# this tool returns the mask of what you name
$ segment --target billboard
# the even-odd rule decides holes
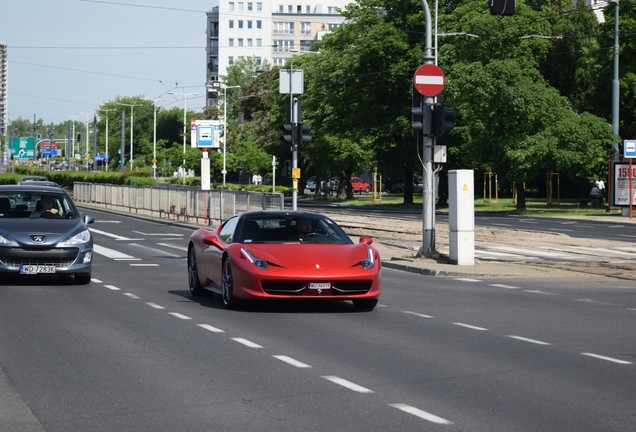
[[[612,188],[613,206],[630,206],[630,195],[631,197],[631,205],[636,206],[636,166],[632,167],[630,163],[614,163],[612,182]],[[630,168],[631,170],[631,183],[630,180]]]

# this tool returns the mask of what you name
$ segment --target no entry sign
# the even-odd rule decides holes
[[[445,76],[441,68],[433,64],[424,64],[417,69],[414,75],[414,86],[419,93],[425,96],[433,97],[439,94],[443,90],[445,82]]]

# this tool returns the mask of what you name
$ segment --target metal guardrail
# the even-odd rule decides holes
[[[194,188],[174,187],[140,187],[119,185],[75,182],[73,189],[73,200],[79,204],[92,204],[119,211],[167,219],[212,225],[214,221],[221,222],[233,215],[243,211],[275,209],[284,210],[284,194],[260,192],[217,190],[206,191]]]

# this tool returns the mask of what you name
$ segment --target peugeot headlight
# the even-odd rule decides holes
[[[0,235],[0,244],[12,244],[12,242],[6,238],[4,236]]]
[[[257,257],[246,248],[241,248],[241,251],[243,255],[244,256],[256,267],[262,270],[266,270],[268,269],[268,265],[267,261],[264,260]]]
[[[59,246],[72,246],[86,243],[90,241],[91,237],[89,230],[85,230],[68,239],[60,243]]]
[[[374,258],[372,249],[368,248],[367,249],[368,254],[366,258],[361,261],[360,263],[365,270],[371,270],[374,266],[375,260]]]

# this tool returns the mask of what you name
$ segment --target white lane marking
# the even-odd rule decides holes
[[[582,355],[591,357],[611,362],[619,364],[627,365],[628,364],[632,364],[632,362],[627,361],[610,357],[600,355],[592,353],[581,353]]]
[[[515,289],[519,289],[519,287],[505,284],[490,284],[490,286],[495,287],[507,289],[513,290]]]
[[[105,256],[108,258],[119,260],[135,260],[136,258],[121,252],[108,248],[95,244],[94,243],[93,248],[95,253]]]
[[[111,285],[103,285],[107,288],[114,291],[120,291],[121,289],[115,286]]]
[[[224,333],[224,330],[223,330],[207,324],[197,324],[197,326],[202,328],[211,332],[218,333]]]
[[[99,220],[95,222],[100,224],[105,223],[114,223],[118,224],[123,222],[122,221],[114,220],[105,220],[99,219]]]
[[[403,311],[403,313],[412,315],[417,316],[423,318],[435,318],[432,316],[428,315],[414,312],[410,311]]]
[[[542,295],[546,295],[550,296],[555,294],[547,292],[540,290],[524,290],[525,292]]]
[[[188,316],[175,312],[169,312],[169,314],[177,318],[184,320],[191,320],[192,318]]]
[[[286,363],[299,368],[310,368],[311,366],[305,363],[299,361],[287,356],[283,355],[273,355],[273,357],[278,359]]]
[[[95,283],[103,283],[103,281],[95,278],[91,278],[91,281]]]
[[[140,297],[132,293],[124,293],[122,294],[132,299],[140,299]]]
[[[321,377],[327,380],[356,392],[361,393],[373,393],[373,391],[369,389],[339,377],[335,376],[323,376]]]
[[[514,339],[531,343],[539,345],[551,345],[550,343],[537,340],[523,337],[514,335],[508,335],[508,337]]]
[[[471,282],[480,282],[482,281],[478,279],[466,278],[455,278],[456,281]]]
[[[116,240],[132,240],[129,238],[125,237],[99,230],[92,227],[88,229],[93,233],[95,233],[109,237],[110,237]]]
[[[488,329],[486,328],[475,326],[463,323],[457,322],[453,323],[452,324],[470,329],[481,331],[487,331]]]
[[[453,423],[448,420],[430,413],[411,406],[406,404],[398,403],[393,404],[388,405],[410,414],[427,421],[437,424],[448,425]]]
[[[497,223],[492,223],[493,227],[494,226],[511,227],[512,226],[511,224]]]
[[[233,338],[231,339],[246,346],[252,348],[263,348],[262,346],[246,339],[242,338]]]
[[[162,306],[155,303],[149,302],[147,302],[146,305],[147,305],[154,309],[161,310],[165,309],[166,308]]]
[[[141,263],[137,264],[131,263],[130,266],[137,267],[158,267],[159,265],[160,264],[154,263]]]
[[[549,231],[564,232],[572,232],[575,231],[571,229],[557,228],[549,228],[548,227]]]
[[[175,233],[148,233],[137,231],[131,231],[133,232],[140,235],[147,236],[156,236],[175,237],[183,237],[183,234]]]
[[[546,251],[546,252],[535,249],[514,247],[504,246],[494,246],[488,248],[491,250],[495,250],[507,252],[511,253],[516,254],[524,253],[530,255],[556,258],[557,257],[565,257],[569,256],[568,254],[558,253]]]
[[[157,243],[158,245],[170,248],[173,248],[178,250],[185,251],[187,252],[188,248],[183,246],[179,246],[166,243]]]
[[[636,238],[636,235],[619,234],[618,234],[619,237],[635,238]]]

